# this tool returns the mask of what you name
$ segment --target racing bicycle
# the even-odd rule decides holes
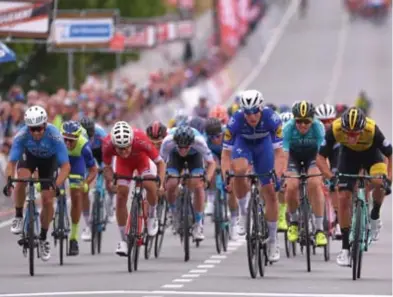
[[[217,253],[220,254],[222,249],[226,253],[229,239],[229,227],[228,208],[227,197],[226,193],[224,189],[224,185],[221,173],[221,171],[218,167],[216,170],[216,177],[215,181],[216,191],[216,196],[214,202],[214,220],[215,240]]]

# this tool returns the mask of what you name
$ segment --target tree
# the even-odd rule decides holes
[[[31,80],[37,81],[39,88],[45,90],[52,92],[59,87],[67,87],[67,54],[47,53],[45,44],[9,44],[9,47],[14,50],[18,58],[18,62],[1,65],[0,76],[0,89],[6,90],[10,86],[15,83],[20,84],[26,88],[30,87]],[[119,9],[121,17],[139,17],[144,18],[164,15],[167,10],[163,0],[82,0],[58,0],[58,9],[73,9],[77,10],[86,9]],[[91,71],[100,72],[110,71],[116,67],[116,60],[114,54],[91,53],[75,53],[74,64],[76,83],[78,85],[82,82],[84,77]],[[130,54],[123,54],[122,57],[123,62],[138,59],[139,55],[135,52]]]

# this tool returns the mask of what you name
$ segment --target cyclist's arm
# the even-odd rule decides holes
[[[232,116],[231,119],[224,132],[223,151],[222,149],[221,160],[221,167],[222,175],[225,180],[226,176],[226,172],[229,172],[231,168],[231,160],[232,150],[236,137],[235,130],[233,126],[234,120],[234,116]]]
[[[19,159],[21,158],[24,151],[25,147],[24,143],[27,136],[25,129],[21,129],[14,138],[13,142],[12,143],[9,155],[9,162],[7,163],[6,172],[6,177],[13,177],[15,173],[16,165]]]
[[[112,145],[109,140],[105,139],[103,140],[101,150],[102,148],[102,158],[104,166],[103,171],[105,180],[108,183],[112,182],[113,178],[112,160],[114,155],[114,150]]]
[[[319,150],[319,154],[317,156],[316,162],[318,167],[325,178],[329,179],[333,177],[334,175],[331,171],[327,160],[328,156],[332,153],[333,147],[335,145],[336,141],[333,132],[332,128],[330,128],[326,133],[325,138],[322,143]]]
[[[387,140],[377,125],[376,124],[375,129],[374,143],[379,150],[386,156],[387,160],[388,177],[391,181],[392,177],[392,147],[391,143]]]
[[[167,161],[170,153],[174,148],[175,150],[176,145],[173,139],[173,135],[172,134],[168,134],[163,140],[160,150],[160,156],[166,161]]]
[[[207,164],[206,173],[206,177],[208,181],[211,181],[214,175],[216,166],[212,153],[203,137],[204,136],[195,136],[195,141],[193,145],[194,149],[200,153]]]
[[[89,185],[93,182],[97,174],[98,170],[92,151],[89,145],[86,143],[81,153],[85,161],[86,166],[88,169],[88,175],[85,180],[85,183]]]

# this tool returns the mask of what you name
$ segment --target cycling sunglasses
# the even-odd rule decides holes
[[[219,138],[224,134],[222,133],[214,135],[208,135],[208,138],[213,139],[218,139]]]
[[[262,111],[261,110],[259,107],[254,107],[250,109],[243,109],[244,114],[249,115],[253,115],[258,113]]]
[[[38,126],[34,127],[29,127],[30,132],[34,133],[35,132],[42,132],[45,128],[45,126]]]
[[[304,124],[306,125],[311,124],[312,120],[310,119],[295,119],[297,125],[298,124]]]

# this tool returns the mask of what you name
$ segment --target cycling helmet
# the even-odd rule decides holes
[[[271,103],[267,103],[269,104],[266,104],[266,108],[267,107],[273,110],[273,111],[277,111],[277,106]]]
[[[293,116],[292,112],[283,112],[285,113],[281,113],[280,116],[282,123],[284,124],[295,117]]]
[[[335,105],[335,107],[337,115],[342,115],[348,108],[349,107],[345,104],[343,104],[339,103]]]
[[[218,134],[222,133],[222,124],[218,118],[210,118],[206,120],[205,131],[206,135],[211,136],[220,135]]]
[[[295,118],[313,118],[315,113],[315,109],[313,104],[311,102],[303,100],[304,101],[297,102],[292,108],[292,112]]]
[[[216,118],[220,120],[222,124],[227,124],[228,120],[228,114],[226,108],[220,105],[214,107],[213,108],[210,112],[209,115],[210,118]]]
[[[283,104],[279,106],[279,109],[280,113],[284,113],[292,111],[291,110],[291,109],[288,105],[284,104]]]
[[[363,130],[366,124],[366,118],[363,112],[360,108],[355,107],[351,107],[342,114],[341,119],[341,125],[344,130],[351,131],[359,131]]]
[[[60,130],[62,134],[65,139],[71,139],[75,140],[79,138],[83,131],[83,128],[79,122],[75,121],[66,121],[61,125],[61,129]]]
[[[183,126],[176,128],[176,130],[173,137],[175,143],[180,147],[187,147],[194,143],[194,139],[195,141],[195,136],[194,132],[192,128],[188,126]]]
[[[318,119],[323,120],[335,119],[337,115],[334,106],[333,106],[329,104],[321,104],[317,106],[315,110],[315,114]]]
[[[116,122],[112,129],[110,133],[111,137],[112,144],[117,147],[121,148],[125,148],[131,145],[132,142],[134,137],[134,133],[132,128],[131,128],[127,122],[123,121],[118,121],[120,122]]]
[[[167,134],[167,127],[159,121],[152,121],[154,122],[150,123],[146,129],[146,133],[150,139],[155,140],[162,140]]]
[[[47,119],[48,119],[47,113],[43,107],[36,105],[27,109],[24,115],[24,119],[25,123],[28,127],[33,127],[40,126],[47,123]]]
[[[188,124],[191,128],[193,128],[197,130],[201,133],[203,133],[205,128],[205,119],[197,116],[193,117],[192,117]]]
[[[256,90],[246,90],[240,94],[240,108],[243,110],[260,109],[263,107],[264,99],[262,93]]]
[[[95,132],[95,124],[93,120],[87,117],[83,117],[80,121],[80,123],[84,129],[85,129],[87,133],[89,138],[92,138],[94,136]]]

